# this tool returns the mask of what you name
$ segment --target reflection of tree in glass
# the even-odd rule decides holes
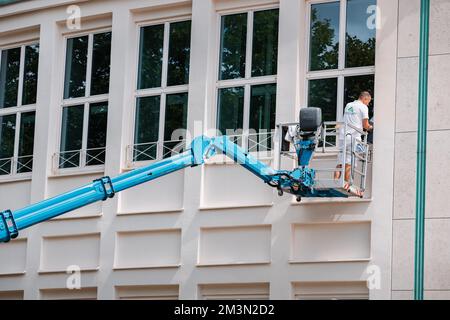
[[[10,115],[0,117],[0,126],[1,124],[0,131],[0,158],[12,157],[13,155],[16,124],[16,114]]]
[[[24,80],[22,99],[22,105],[33,104],[36,102],[37,83],[38,73],[39,49],[38,43],[33,45],[27,46],[26,45],[25,50]]]
[[[369,106],[369,113],[370,119],[373,115],[373,108],[375,100],[374,89],[374,75],[365,75],[361,76],[345,77],[344,102],[344,107],[348,103],[358,99],[359,95],[362,91],[367,91],[371,93],[373,99]]]
[[[257,76],[272,75],[277,73],[278,28],[278,9],[271,10],[259,11],[254,13],[253,41],[252,56],[252,76]]]
[[[189,68],[190,46],[190,41],[191,21],[184,21],[170,24],[169,56],[168,59],[168,73],[167,86],[187,84],[189,79]]]
[[[320,19],[318,16],[318,9],[313,7],[311,14],[311,28],[310,70],[312,71],[316,70],[333,69],[338,68],[338,63],[339,41],[335,41],[335,31],[331,24],[331,19]]]
[[[33,154],[34,134],[35,122],[35,112],[30,112],[28,113],[22,113],[21,118],[20,131],[19,152],[19,156],[27,156]]]
[[[110,65],[111,39],[111,32],[106,32],[108,33],[95,34],[93,44],[92,70],[91,85],[91,95],[103,94],[109,92]]]
[[[336,121],[337,92],[337,78],[332,78],[328,79],[309,80],[309,88],[308,107],[318,107],[322,109],[323,121]]]
[[[1,61],[2,60],[1,66],[0,81],[0,108],[6,108],[13,107],[17,105],[17,96],[19,79],[20,53],[21,49],[20,47],[2,51]]]
[[[152,88],[161,86],[162,63],[163,49],[163,44],[164,24],[145,27],[141,29],[140,49],[138,89]]]
[[[347,53],[346,62],[346,67],[354,67],[371,66],[375,64],[375,38],[371,38],[364,42],[356,36],[350,36],[348,33],[346,36],[346,49]]]
[[[234,88],[229,88],[221,89],[219,93],[219,108],[218,121],[219,125],[218,128],[222,134],[226,134],[228,129],[234,130],[243,129],[243,111],[244,87],[236,87]]]
[[[220,75],[220,80],[239,78],[243,78],[245,75],[245,63],[246,41],[247,20],[247,16],[246,12],[241,14],[228,15],[222,17],[222,35],[221,52]]]
[[[81,37],[73,38],[67,41],[66,75],[66,85],[64,98],[80,97],[85,95],[86,78],[87,56],[88,40],[88,36]]]

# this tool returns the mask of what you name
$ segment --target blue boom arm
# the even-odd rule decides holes
[[[235,162],[239,164],[260,178],[269,185],[278,189],[281,196],[285,192],[292,193],[299,197],[344,196],[337,194],[332,195],[333,190],[313,190],[315,170],[302,166],[292,171],[277,171],[247,153],[240,147],[232,142],[225,136],[210,138],[201,135],[193,140],[189,149],[182,153],[160,161],[111,178],[107,176],[96,180],[91,183],[54,197],[15,211],[7,210],[0,213],[0,242],[6,242],[17,237],[20,230],[27,228],[38,223],[46,221],[63,214],[98,201],[112,198],[116,193],[130,188],[182,169],[203,164],[206,159],[217,154],[224,154]],[[305,142],[302,158],[302,165],[306,165],[304,160],[311,148]]]

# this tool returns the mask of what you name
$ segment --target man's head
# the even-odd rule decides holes
[[[367,91],[364,91],[360,93],[359,98],[360,101],[367,106],[369,105],[372,99],[372,98],[371,94]]]

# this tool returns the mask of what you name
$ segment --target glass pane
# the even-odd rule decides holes
[[[16,115],[14,114],[12,115],[0,116],[0,170],[0,175],[6,175],[11,173],[12,165],[12,160],[9,158],[13,157],[14,151],[14,144],[16,124]]]
[[[85,96],[86,79],[88,44],[88,36],[81,37],[73,38],[67,40],[66,59],[64,94],[64,99]]]
[[[36,101],[38,74],[39,48],[39,44],[33,44],[35,45],[25,46],[25,57],[23,81],[22,105],[34,104]]]
[[[111,32],[105,32],[107,33],[95,34],[93,37],[93,47],[91,79],[91,88],[90,95],[95,95],[108,93],[109,89],[110,67],[111,39]]]
[[[246,45],[247,23],[247,13],[238,14],[222,16],[221,23],[221,38],[220,61],[220,72],[219,79],[221,80],[245,77],[245,65]]]
[[[277,73],[278,28],[278,9],[270,10],[260,11],[254,12],[253,42],[252,55],[252,77],[256,76],[273,75]]]
[[[352,67],[373,66],[375,63],[375,44],[376,28],[374,20],[371,16],[373,12],[367,9],[371,6],[376,5],[376,0],[348,0],[347,3],[346,54],[346,67]]]
[[[162,23],[161,25],[149,26],[141,28],[140,35],[139,69],[138,82],[138,89],[152,88],[161,86],[162,62],[163,50],[164,26]]]
[[[188,98],[188,93],[182,93],[180,94],[175,94],[167,95],[166,102],[165,118],[164,137],[164,141],[172,141],[164,143],[163,157],[169,157],[183,151],[184,141],[179,141],[185,139],[185,131],[187,124]]]
[[[17,100],[19,79],[20,57],[21,47],[17,48],[4,50],[1,53],[0,80],[0,108],[6,108],[13,107],[17,106]]]
[[[82,147],[83,123],[84,105],[76,105],[78,106],[64,107],[63,110],[62,121],[61,140],[60,151],[59,168],[65,168],[75,167],[79,166],[80,154],[80,150]]]
[[[328,79],[309,80],[309,84],[308,107],[318,107],[322,109],[322,113],[323,121],[336,121],[337,100],[337,78],[332,78]]]
[[[157,151],[157,146],[159,130],[160,100],[160,96],[151,96],[149,97],[137,98],[135,125],[135,130],[133,160],[138,161],[152,160],[156,159]]]
[[[252,86],[251,90],[251,94],[249,126],[250,130],[256,131],[257,135],[253,135],[250,131],[249,142],[249,151],[265,151],[270,150],[272,146],[271,137],[271,133],[275,126],[276,102],[276,84],[270,84],[266,85],[262,85]]]
[[[170,26],[169,54],[168,59],[168,73],[167,86],[187,84],[189,79],[189,69],[190,45],[191,21],[182,21],[184,22],[171,23]]]
[[[86,160],[86,165],[99,165],[104,164],[105,160],[105,151],[107,131],[107,116],[108,102],[102,102],[90,104],[89,111],[89,118],[87,143]]]
[[[374,75],[365,75],[363,76],[359,76],[347,77],[345,78],[344,97],[344,107],[348,103],[359,99],[359,94],[363,91],[369,91],[372,95],[372,101],[369,105],[369,117],[371,118],[373,117],[374,103]]]
[[[18,156],[17,173],[32,172],[33,150],[34,144],[35,116],[35,112],[30,112],[26,113],[22,113],[21,116],[20,124],[19,145]]]
[[[310,43],[310,71],[329,69],[338,69],[339,38],[339,27],[340,5],[339,1],[327,3],[315,4],[311,5]]]
[[[233,131],[242,130],[243,126],[243,118],[244,96],[244,87],[235,87],[233,88],[227,88],[219,89],[218,104],[218,128],[221,134],[232,135]],[[237,131],[236,134],[240,134]]]

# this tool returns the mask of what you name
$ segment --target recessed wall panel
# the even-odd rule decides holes
[[[202,207],[228,207],[251,206],[268,205],[272,204],[273,198],[273,189],[265,184],[261,180],[244,168],[238,165],[232,164],[224,165],[207,165],[204,169],[204,182],[202,198]]]
[[[15,290],[13,291],[0,291],[0,300],[23,300],[24,296],[24,292],[21,290]]]
[[[87,287],[89,288],[73,289],[60,288],[56,289],[40,289],[40,299],[45,300],[93,300],[97,299],[97,288],[91,288]]]
[[[361,223],[331,223],[309,224],[297,224],[292,226],[292,235],[291,258],[292,262],[319,262],[342,261],[348,261],[366,259],[370,258],[370,222],[363,222]]]
[[[270,295],[270,287],[269,283],[228,283],[224,284],[199,284],[199,298],[203,300],[239,300],[243,299],[258,300],[268,300]]]
[[[124,191],[120,193],[120,214],[135,213],[139,213],[167,211],[177,211],[183,209],[184,175],[184,170],[182,170],[157,179],[157,181],[148,182]]]
[[[201,231],[199,249],[199,256],[198,261],[200,265],[244,264],[259,263],[269,263],[271,258],[271,226],[245,226],[214,228],[202,228]]]
[[[77,235],[50,237],[44,237],[42,243],[41,264],[40,269],[45,272],[48,271],[66,271],[69,266],[77,266],[82,270],[88,270],[97,269],[99,265],[100,234],[87,234],[85,235]]]
[[[50,198],[59,195],[64,192],[69,191],[90,183],[94,180],[99,178],[103,175],[100,174],[98,175],[67,176],[65,177],[52,178],[48,180],[48,186],[47,197]],[[102,203],[103,202],[99,201],[94,203],[57,217],[53,219],[77,218],[86,217],[93,217],[101,215],[102,211]]]
[[[18,239],[5,243],[0,243],[0,275],[5,274],[11,274],[24,273],[26,268],[27,241],[24,239]]]
[[[369,290],[367,287],[367,282],[363,281],[350,281],[348,282],[296,282],[292,284],[293,292],[293,298],[296,300],[347,300],[360,300],[369,299]]]
[[[116,298],[122,300],[178,300],[179,294],[179,285],[134,285],[132,286],[116,286]]]
[[[21,181],[17,182],[1,183],[0,186],[0,202],[2,210],[7,209],[14,210],[22,208],[30,204],[31,181]]]
[[[163,267],[171,267],[176,266],[180,263],[181,241],[181,230],[177,229],[171,229],[167,230],[152,230],[144,231],[122,232],[117,233],[116,241],[115,262],[115,268],[140,268]]]

